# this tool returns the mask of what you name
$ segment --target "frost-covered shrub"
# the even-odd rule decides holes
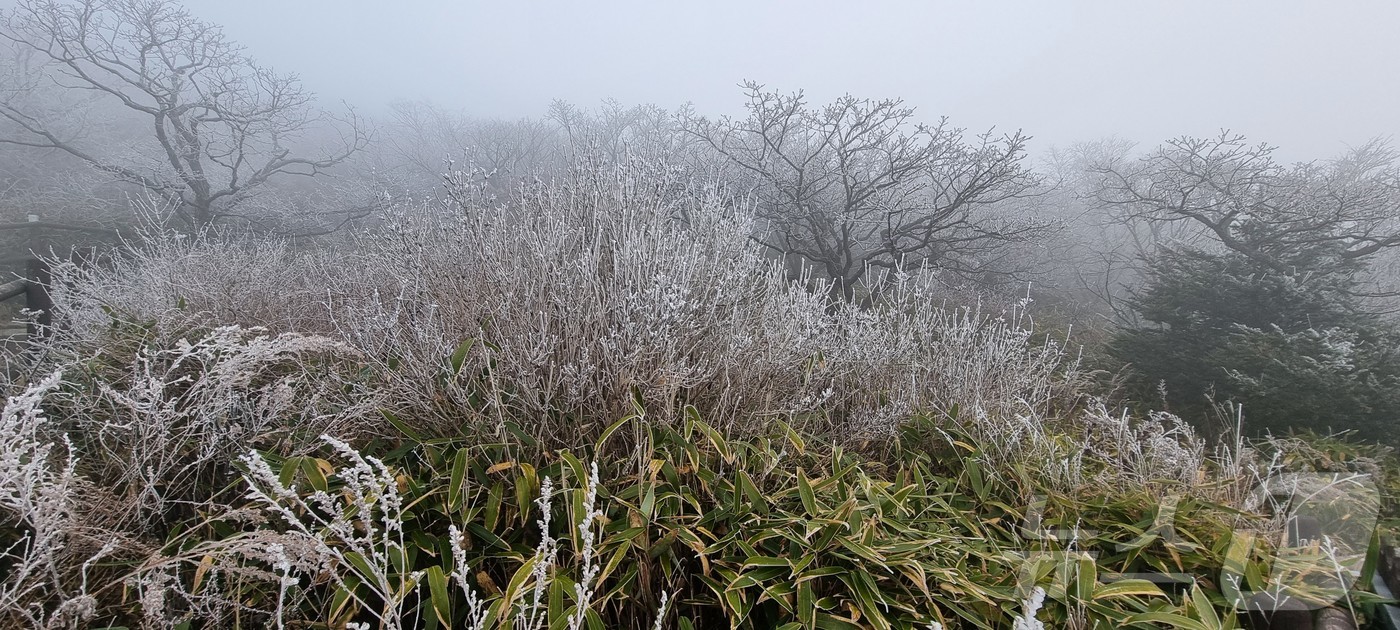
[[[538,545],[513,578],[516,590],[503,602],[499,592],[483,594],[466,547],[476,534],[462,518],[475,510],[444,514],[414,497],[420,487],[402,481],[405,473],[330,436],[321,436],[342,465],[331,474],[304,486],[277,472],[255,451],[240,457],[248,470],[244,477],[252,507],[271,519],[250,537],[212,543],[201,550],[219,557],[223,564],[244,571],[248,565],[270,566],[260,581],[275,584],[277,594],[269,610],[270,624],[280,628],[299,612],[294,606],[306,583],[324,579],[346,594],[348,607],[371,616],[380,628],[420,627],[429,613],[449,625],[455,616],[445,587],[450,580],[462,594],[466,628],[513,627],[519,630],[541,630],[562,625],[561,612],[550,594],[568,583],[576,605],[568,612],[567,627],[571,630],[588,628],[604,560],[600,555],[606,514],[600,492],[604,492],[596,463],[582,482],[575,533],[557,538],[551,526],[554,494],[553,480],[544,476],[533,503],[538,512]],[[560,559],[560,542],[574,540],[576,563]],[[449,522],[443,539],[424,536],[442,517]],[[409,567],[415,558],[430,565],[426,569]],[[424,479],[428,485],[444,483],[444,479]],[[500,623],[502,617],[515,619],[514,625]],[[571,568],[578,574],[567,579]],[[665,614],[664,597],[659,612]],[[431,606],[422,605],[431,596]]]
[[[134,366],[142,346],[172,347],[191,330],[268,322],[270,330],[328,337],[355,349],[378,403],[427,434],[455,435],[467,427],[501,430],[508,421],[553,444],[581,444],[640,402],[654,421],[677,423],[686,404],[726,431],[759,433],[775,418],[813,432],[855,439],[885,437],[912,414],[929,412],[1000,435],[1073,406],[1079,386],[1077,360],[1057,343],[1035,336],[1024,302],[997,309],[948,302],[967,293],[942,286],[933,272],[870,274],[863,304],[831,303],[822,283],[790,276],[752,240],[765,229],[748,215],[746,201],[715,184],[692,181],[685,170],[632,160],[621,164],[581,163],[565,177],[526,183],[500,199],[478,178],[462,174],[449,178],[451,205],[402,206],[377,230],[357,235],[350,250],[294,252],[284,244],[158,234],[106,266],[59,265],[57,298],[62,326],[49,345],[51,362],[94,354],[127,356]]]
[[[130,322],[155,324],[163,332],[179,335],[192,325],[226,325],[259,326],[278,332],[292,331],[315,332],[321,327],[317,320],[324,312],[317,301],[323,297],[319,287],[311,285],[310,257],[280,239],[205,233],[195,235],[157,231],[90,265],[65,259],[53,260],[55,282],[52,291],[56,306],[55,321],[67,344],[82,340],[100,342],[116,318]]]
[[[744,201],[725,195],[721,187],[697,185],[664,168],[632,164],[577,172],[569,179],[528,185],[505,203],[460,191],[453,209],[415,208],[402,210],[387,233],[368,237],[349,263],[326,267],[327,300],[338,335],[410,377],[394,380],[399,401],[454,401],[432,409],[405,409],[440,427],[452,427],[464,417],[524,416],[542,424],[536,433],[562,439],[588,427],[600,428],[628,411],[635,395],[656,419],[673,420],[686,403],[721,426],[745,432],[761,428],[771,416],[845,434],[885,435],[916,410],[960,405],[987,408],[996,417],[1011,409],[1040,408],[1067,392],[1073,365],[1057,345],[1035,343],[1019,312],[998,314],[952,307],[928,274],[884,278],[866,289],[878,298],[869,307],[827,303],[826,291],[794,283],[750,239],[760,229],[745,212]],[[479,339],[457,374],[485,374],[496,394],[483,406],[466,404],[471,393],[432,375],[465,339]],[[546,426],[553,418],[569,418],[563,426]]]
[[[1126,409],[1116,414],[1109,411],[1101,401],[1095,401],[1082,416],[1083,434],[1082,442],[1091,455],[1104,467],[1104,473],[1115,480],[1145,488],[1163,488],[1168,491],[1179,491],[1194,484],[1209,460],[1205,443],[1191,426],[1172,414],[1153,411],[1143,418],[1131,417]]]
[[[391,232],[369,240],[350,266],[356,273],[331,275],[332,313],[342,335],[379,356],[395,356],[403,368],[436,368],[465,338],[481,339],[464,372],[476,374],[490,365],[492,381],[504,391],[505,414],[585,414],[592,423],[625,413],[634,390],[659,411],[687,400],[725,411],[726,419],[764,404],[759,396],[794,389],[792,368],[813,353],[824,322],[796,331],[793,313],[823,321],[821,302],[790,288],[747,240],[754,226],[715,190],[687,189],[656,174],[620,170],[527,187],[508,205],[461,205],[450,214],[418,208],[399,216]],[[409,387],[432,382],[414,378]]]
[[[0,581],[0,625],[35,628],[76,624],[93,616],[97,602],[87,593],[87,566],[111,550],[105,546],[85,559],[79,556],[81,545],[74,545],[81,522],[77,491],[81,481],[76,473],[74,448],[60,432],[53,430],[41,406],[45,395],[59,385],[62,374],[55,373],[9,398],[0,414],[0,565],[5,569]]]
[[[348,574],[372,593],[376,601],[356,601],[375,616],[383,628],[400,629],[403,616],[402,606],[423,573],[403,570],[402,562],[408,550],[404,506],[393,472],[375,457],[364,457],[345,443],[325,435],[322,439],[350,463],[335,474],[343,490],[332,495],[319,487],[304,500],[295,488],[288,487],[260,456],[250,453],[241,457],[248,468],[249,499],[267,511],[309,550],[294,561],[285,556],[277,560],[275,568],[280,575],[275,625],[283,627],[282,611],[287,589],[298,584],[296,573],[325,574],[353,596],[358,590],[345,584]]]
[[[328,338],[291,333],[272,335],[261,329],[224,326],[167,342],[120,327],[113,328],[106,351],[75,366],[56,404],[83,459],[82,471],[122,499],[123,521],[144,528],[199,508],[235,478],[231,470],[236,456],[252,446],[275,452],[291,453],[314,443],[317,434],[328,429],[352,435],[364,428],[363,419],[377,409],[375,395],[358,387],[350,376],[358,353],[344,344]],[[136,346],[125,357],[120,344]]]

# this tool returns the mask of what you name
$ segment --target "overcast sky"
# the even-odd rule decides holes
[[[554,97],[589,106],[604,98],[674,107],[690,101],[703,113],[739,113],[743,104],[737,83],[750,78],[784,91],[803,89],[818,103],[847,92],[864,97],[902,97],[929,120],[946,114],[958,127],[1025,129],[1041,148],[1114,134],[1150,145],[1179,134],[1211,134],[1225,127],[1277,145],[1288,159],[1327,157],[1375,136],[1400,136],[1400,3],[1395,0],[1149,1],[1130,0],[902,2],[697,2],[386,0],[186,0],[193,13],[222,26],[259,61],[298,74],[325,100],[343,99],[373,112],[398,99],[427,100],[482,116],[539,116]]]

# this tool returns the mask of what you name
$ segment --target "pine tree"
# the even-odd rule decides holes
[[[1247,430],[1256,433],[1308,429],[1327,432],[1354,428],[1358,437],[1391,443],[1400,442],[1400,368],[1396,355],[1400,332],[1365,307],[1358,295],[1356,277],[1363,263],[1337,256],[1325,246],[1296,249],[1267,263],[1233,250],[1210,251],[1190,248],[1162,248],[1150,262],[1146,281],[1133,299],[1134,309],[1152,325],[1123,330],[1111,343],[1110,354],[1129,365],[1139,400],[1157,400],[1165,390],[1165,404],[1182,416],[1204,424],[1211,415],[1211,403],[1230,401],[1244,405]]]

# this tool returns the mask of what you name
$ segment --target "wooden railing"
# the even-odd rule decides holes
[[[87,247],[74,247],[70,244],[56,247],[57,234],[85,234],[89,240],[112,243],[121,237],[116,230],[97,225],[76,225],[40,220],[39,215],[30,214],[25,222],[0,222],[0,232],[13,232],[21,234],[19,249],[28,253],[22,257],[0,259],[0,264],[7,267],[21,262],[25,268],[23,276],[0,285],[0,302],[23,298],[25,308],[36,314],[28,321],[27,332],[29,338],[36,339],[48,334],[53,323],[52,313],[53,303],[49,290],[52,285],[52,273],[47,260],[41,256],[62,256],[56,249],[72,252],[69,259],[79,263],[91,262],[97,250]]]
[[[27,332],[31,339],[38,338],[46,335],[52,324],[52,315],[53,303],[48,289],[52,284],[52,275],[48,262],[40,258],[31,258],[26,261],[24,277],[0,285],[0,302],[22,297],[27,310],[35,312],[35,316],[29,320]]]

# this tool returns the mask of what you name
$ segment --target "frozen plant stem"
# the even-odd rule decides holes
[[[575,586],[576,608],[569,621],[569,630],[580,630],[585,627],[586,618],[594,591],[594,581],[601,568],[595,561],[596,547],[596,534],[592,525],[594,521],[603,517],[602,511],[596,508],[597,491],[599,486],[599,474],[596,461],[591,464],[590,476],[586,484],[583,505],[583,513],[578,527],[581,545],[582,567],[582,576]]]

